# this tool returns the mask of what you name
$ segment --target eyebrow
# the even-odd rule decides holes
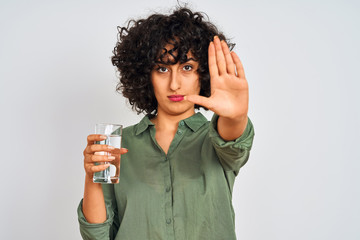
[[[199,62],[197,61],[193,58],[191,57],[192,58],[188,58],[186,62],[192,61],[195,62]]]
[[[182,63],[179,61],[176,63],[167,63],[157,62],[156,63],[154,67],[157,66],[167,66],[174,65],[178,63],[181,64],[190,63],[188,62],[198,63],[199,65],[199,61],[197,61],[193,58],[189,58],[188,60],[187,58],[187,61]]]

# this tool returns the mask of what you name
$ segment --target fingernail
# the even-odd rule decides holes
[[[187,96],[184,96],[184,100],[187,100]]]
[[[116,148],[110,145],[108,145],[108,149],[114,150]]]
[[[108,156],[109,161],[110,160],[114,160],[116,158],[113,156]]]
[[[100,138],[102,139],[106,139],[108,137],[104,135],[101,135]]]

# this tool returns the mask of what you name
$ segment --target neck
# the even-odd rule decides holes
[[[189,117],[190,117],[195,114],[195,109],[194,111],[190,111],[183,114],[177,115],[170,115],[162,113],[162,111],[158,111],[158,113],[156,116],[152,121],[154,123],[157,130],[174,131],[176,131],[179,123],[180,121]]]

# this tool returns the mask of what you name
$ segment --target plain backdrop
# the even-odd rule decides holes
[[[236,230],[238,239],[251,240],[320,240],[360,240],[360,153],[359,149],[360,127],[359,67],[360,63],[360,5],[358,1],[308,0],[262,0],[216,1],[188,1],[188,6],[197,11],[203,11],[236,45],[235,50],[242,60],[250,88],[250,104],[249,115],[254,124],[256,134],[249,162],[244,166],[236,180],[233,196],[233,203],[236,215]],[[0,38],[1,170],[0,231],[1,239],[80,239],[76,210],[83,193],[84,170],[82,152],[86,145],[86,136],[94,131],[94,124],[100,122],[122,123],[127,127],[144,117],[133,112],[124,98],[115,91],[117,76],[110,59],[117,36],[117,25],[124,26],[129,19],[147,16],[155,12],[166,13],[178,4],[175,0],[40,1],[0,0]],[[209,119],[213,113],[205,113]]]

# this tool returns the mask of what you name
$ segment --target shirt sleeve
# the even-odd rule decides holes
[[[82,211],[82,204],[83,200],[81,200],[77,210],[79,224],[80,230],[81,235],[84,240],[111,240],[115,238],[117,232],[119,227],[117,215],[116,201],[114,195],[113,185],[107,185],[103,184],[103,190],[105,201],[106,206],[107,218],[105,222],[97,224],[88,223]]]
[[[233,171],[237,175],[241,167],[248,161],[253,141],[254,135],[254,130],[253,125],[250,119],[248,117],[248,122],[246,128],[243,133],[240,137],[232,141],[226,141],[221,138],[217,131],[217,123],[219,116],[215,113],[210,123],[210,128],[209,135],[211,139],[212,143],[219,158],[220,162],[223,167],[225,171]]]

